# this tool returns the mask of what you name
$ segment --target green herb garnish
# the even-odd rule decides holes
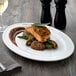
[[[28,40],[28,37],[26,36],[18,36],[18,38]]]
[[[53,46],[49,44],[45,44],[45,46],[47,49],[51,49]]]
[[[49,23],[36,23],[32,24],[32,26],[43,26],[51,24]]]
[[[34,40],[34,38],[32,38],[27,41],[33,42]]]
[[[28,35],[32,34],[26,31],[26,34]]]
[[[49,49],[53,48],[53,45],[51,41],[49,42],[48,40],[46,43],[45,41],[45,46],[48,50]]]

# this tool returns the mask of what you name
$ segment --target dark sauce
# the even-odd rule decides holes
[[[15,44],[17,46],[15,39],[16,35],[24,31],[26,29],[23,27],[17,27],[15,28],[14,28],[10,31],[9,36],[9,37],[13,44]]]

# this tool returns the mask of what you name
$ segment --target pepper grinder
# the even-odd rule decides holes
[[[54,22],[55,27],[61,30],[64,30],[66,26],[66,19],[65,10],[65,6],[67,2],[67,0],[54,0],[54,1],[56,5],[56,12]]]
[[[52,23],[52,19],[50,9],[50,2],[53,0],[40,0],[42,4],[42,8],[41,17],[41,23],[50,23],[51,26]]]

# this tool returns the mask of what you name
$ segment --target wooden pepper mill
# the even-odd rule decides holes
[[[66,19],[65,10],[65,6],[67,2],[67,0],[54,0],[54,1],[56,5],[56,12],[54,22],[55,27],[61,30],[65,29],[66,25]]]
[[[50,23],[51,26],[52,23],[52,19],[50,9],[50,2],[53,0],[40,0],[42,4],[42,8],[41,17],[41,23]]]

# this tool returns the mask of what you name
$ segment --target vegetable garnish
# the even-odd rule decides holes
[[[45,46],[48,50],[49,49],[53,48],[53,46],[52,42],[47,41],[45,42]]]
[[[18,38],[28,40],[28,37],[26,36],[18,36]]]
[[[32,26],[43,26],[51,24],[49,23],[36,23],[32,24]]]
[[[27,41],[33,42],[34,40],[34,38],[32,38]]]
[[[26,36],[18,36],[18,38],[27,40],[31,42],[35,39],[34,38],[30,38],[30,39]]]
[[[48,49],[55,48],[53,49],[57,48],[57,43],[55,41],[51,40],[45,42],[45,47]]]

